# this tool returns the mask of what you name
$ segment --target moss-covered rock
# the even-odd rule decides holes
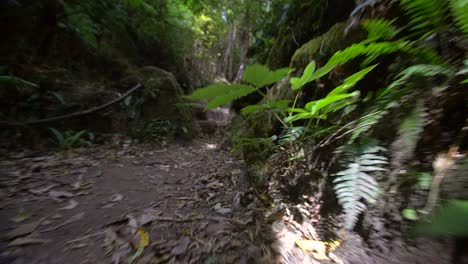
[[[347,47],[353,43],[358,41],[364,37],[363,33],[359,31],[354,31],[345,35],[346,23],[338,23],[331,27],[326,33],[311,40],[296,50],[291,60],[290,66],[297,69],[304,69],[312,60],[316,61],[318,65],[322,65],[337,51]]]
[[[142,94],[141,113],[139,123],[143,123],[143,127],[151,123],[155,123],[165,124],[172,127],[170,130],[171,132],[169,136],[190,135],[193,129],[192,112],[190,108],[184,104],[183,97],[183,91],[173,74],[156,67],[148,66],[137,70],[135,74],[138,81],[143,84],[144,88]]]
[[[306,1],[300,0],[295,0],[291,5],[285,21],[281,24],[279,32],[276,38],[267,60],[267,64],[270,68],[275,69],[283,67],[288,65],[295,50],[311,39],[328,31],[335,23],[346,20],[349,14],[354,7],[354,1],[344,0],[310,0]]]

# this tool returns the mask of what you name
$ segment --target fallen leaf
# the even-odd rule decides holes
[[[47,232],[59,229],[60,228],[69,224],[79,221],[84,217],[85,213],[83,212],[78,214],[77,214],[69,218],[68,220],[61,224],[47,229],[42,230],[39,232]]]
[[[224,215],[230,213],[231,213],[231,209],[227,208],[220,208],[215,211],[218,213]]]
[[[184,237],[181,238],[176,246],[171,250],[171,254],[177,256],[178,256],[184,253],[187,249],[190,243],[191,242],[189,237],[184,236]]]
[[[217,181],[213,181],[207,184],[206,187],[209,188],[214,189],[218,189],[222,187],[223,185],[223,184],[216,180]]]
[[[82,248],[87,246],[87,244],[85,243],[81,243],[79,244],[73,245],[69,247],[66,248],[66,250],[73,250]]]
[[[37,238],[31,238],[25,237],[23,238],[18,238],[9,243],[8,245],[13,247],[16,246],[23,246],[37,244],[44,244],[50,242],[50,240]]]
[[[110,202],[115,203],[122,200],[123,199],[123,195],[119,194],[115,194],[111,197]]]
[[[238,248],[240,248],[242,245],[241,241],[237,239],[235,239],[231,241],[231,247]]]
[[[141,228],[140,227],[137,231],[137,234],[139,238],[139,241],[137,247],[137,248],[141,249],[139,248],[143,249],[149,245],[149,235],[147,231]]]
[[[50,185],[46,187],[38,189],[34,189],[28,190],[32,193],[37,195],[41,195],[47,192],[53,188],[57,186],[57,184],[53,184],[51,185]]]
[[[60,210],[69,210],[73,209],[79,204],[78,202],[74,200],[70,200],[69,203],[70,204],[64,207],[60,208],[58,209]]]
[[[185,219],[195,220],[198,219],[203,219],[203,216],[197,213],[192,212],[192,213],[187,214],[185,217]]]
[[[137,220],[132,216],[128,216],[126,217],[130,220],[128,220],[128,226],[130,227],[132,235],[133,234],[137,231],[137,230],[139,226]]]
[[[25,208],[21,208],[19,213],[18,216],[15,217],[11,219],[13,222],[17,223],[25,221],[29,219],[30,217],[30,215],[23,209]]]
[[[328,257],[326,253],[326,243],[325,243],[321,241],[311,240],[297,240],[296,243],[303,250],[311,252],[316,259],[321,260],[328,260]]]
[[[49,196],[56,198],[70,198],[74,196],[72,193],[64,191],[50,191],[49,194]]]
[[[218,210],[222,208],[222,204],[220,203],[218,203],[214,205],[213,208],[214,210]]]
[[[32,222],[34,223],[24,224],[19,226],[6,234],[6,237],[11,240],[12,239],[30,234],[31,233],[38,227],[39,223],[40,222]]]
[[[81,213],[77,214],[68,219],[65,223],[64,221],[64,225],[70,224],[81,220],[81,218],[82,220],[85,214],[84,212]]]
[[[56,214],[54,215],[50,218],[54,219],[54,220],[63,218],[63,215],[59,214]]]
[[[112,255],[112,259],[113,263],[117,264],[120,263],[124,256],[128,255],[131,251],[131,247],[129,243],[125,243],[121,245],[120,245]]]

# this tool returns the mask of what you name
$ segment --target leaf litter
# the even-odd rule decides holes
[[[95,147],[72,152],[9,161],[10,168],[22,168],[22,170],[5,168],[16,181],[16,186],[23,184],[32,184],[36,186],[29,189],[28,195],[61,202],[67,200],[67,204],[48,203],[47,210],[33,209],[35,217],[46,219],[43,223],[50,226],[42,230],[37,226],[24,227],[10,243],[12,247],[47,243],[47,247],[39,246],[35,254],[45,254],[54,248],[62,251],[66,260],[69,251],[92,252],[93,245],[101,244],[103,252],[111,263],[164,263],[168,262],[189,263],[209,262],[218,259],[229,259],[242,262],[256,259],[263,249],[255,237],[253,217],[254,206],[249,209],[244,206],[231,207],[239,190],[234,190],[232,183],[240,163],[233,160],[226,151],[215,149],[206,150],[203,146],[207,144],[202,140],[197,140],[189,146],[168,145],[161,152],[149,146],[125,143],[124,151],[116,145]],[[10,199],[14,206],[17,201],[15,197]],[[78,229],[82,235],[69,231]],[[91,259],[98,260],[91,253]],[[34,199],[29,204],[34,207]],[[46,237],[37,237],[39,233]]]

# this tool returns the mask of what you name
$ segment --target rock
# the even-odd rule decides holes
[[[299,5],[293,5],[284,11],[284,19],[281,24],[278,35],[268,56],[266,63],[270,68],[275,69],[287,66],[296,49],[311,39],[327,31],[331,26],[340,21],[346,20],[349,14],[354,7],[354,1],[342,0],[332,0],[324,1],[308,0]]]
[[[142,107],[142,118],[149,120],[156,118],[163,118],[172,117],[175,115],[181,118],[190,118],[190,115],[183,113],[183,109],[177,105],[182,102],[183,91],[173,74],[156,67],[151,66],[147,66],[139,69],[138,76],[140,81],[144,86],[143,94],[144,100]]]
[[[304,69],[312,60],[316,61],[318,65],[324,65],[328,59],[337,51],[348,47],[350,44],[358,41],[365,36],[362,32],[358,31],[349,32],[346,36],[344,32],[347,26],[347,23],[337,23],[324,34],[309,41],[296,50],[291,60],[290,66],[297,69]]]
[[[144,87],[141,109],[140,123],[133,127],[139,127],[135,137],[145,139],[146,134],[158,134],[158,136],[175,136],[190,137],[193,132],[193,125],[192,118],[193,112],[191,108],[185,105],[182,97],[184,94],[183,90],[172,73],[168,72],[156,67],[151,66],[147,66],[138,70],[135,74]],[[147,131],[149,130],[159,130],[157,131]]]

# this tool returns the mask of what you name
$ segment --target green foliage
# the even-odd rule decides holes
[[[68,130],[70,131],[61,132],[54,128],[49,128],[55,137],[55,141],[54,142],[59,148],[67,150],[73,148],[91,146],[94,139],[94,134],[84,130],[76,132]]]
[[[436,236],[464,237],[468,236],[468,201],[464,200],[451,200],[437,210],[434,217],[430,221],[421,223],[416,226],[416,232],[420,234]]]
[[[451,0],[450,3],[450,7],[453,18],[456,24],[461,28],[464,33],[468,35],[468,1],[464,0]]]
[[[239,84],[216,84],[198,89],[190,95],[185,97],[192,100],[208,100],[208,104],[206,105],[206,109],[212,109],[230,103],[236,99],[257,91],[262,93],[257,89],[270,85],[279,81],[290,73],[291,69],[287,68],[280,69],[275,71],[270,71],[266,66],[256,64],[247,66],[242,77],[243,81],[254,86]],[[284,106],[285,102],[272,103],[262,106],[255,107],[253,106],[244,110],[245,113],[250,113],[264,108],[279,107]]]
[[[402,212],[403,217],[409,220],[415,221],[419,219],[417,212],[415,210],[406,208]]]
[[[417,64],[419,65],[414,65],[407,68],[402,71],[391,84],[380,93],[379,96],[380,97],[384,96],[397,87],[407,84],[410,80],[411,77],[415,76],[428,77],[432,77],[438,75],[448,75],[452,74],[452,71],[446,67],[442,65],[428,64]]]
[[[410,19],[409,26],[414,32],[416,32],[424,37],[429,35],[436,31],[440,30],[440,28],[446,25],[445,20],[447,17],[447,9],[448,5],[446,0],[400,0],[401,5]]]
[[[242,81],[249,83],[257,88],[261,88],[275,83],[281,80],[290,73],[292,69],[288,68],[284,68],[274,71],[269,70],[266,66],[257,64],[249,65],[245,70],[242,77]]]
[[[372,20],[366,20],[362,22],[364,29],[368,32],[368,36],[365,42],[373,42],[379,40],[390,40],[396,37],[402,30],[397,28],[393,25],[394,20],[390,21],[383,19],[374,19]]]
[[[207,100],[209,101],[205,108],[208,109],[213,109],[222,105],[230,103],[234,100],[243,96],[247,95],[256,91],[256,89],[252,87],[247,85],[237,84],[230,85],[226,84],[215,84],[204,88],[198,89],[195,92],[188,96],[185,97],[192,100]]]
[[[378,65],[373,65],[354,74],[345,79],[342,85],[338,86],[331,91],[323,98],[316,100],[307,103],[304,108],[291,108],[290,111],[298,114],[288,116],[284,121],[288,123],[302,119],[326,119],[328,114],[338,111],[355,102],[353,98],[359,95],[359,90],[351,93],[347,93],[348,90],[352,88],[371,71]]]
[[[375,203],[378,195],[378,184],[372,175],[386,170],[382,167],[388,163],[387,158],[379,154],[386,150],[372,142],[362,144],[350,145],[345,147],[346,162],[348,162],[346,169],[335,174],[336,177],[333,181],[335,184],[334,188],[339,202],[342,205],[346,215],[345,229],[352,230],[358,218],[359,214],[367,209],[366,202],[371,204]]]
[[[247,106],[240,110],[243,115],[249,115],[247,114],[253,113],[257,111],[263,110],[276,111],[280,112],[288,110],[288,106],[291,101],[289,100],[278,100],[278,101],[262,103],[263,104],[251,105]]]
[[[317,78],[313,76],[313,72],[314,73],[316,69],[316,65],[315,61],[311,61],[305,69],[301,77],[299,78],[295,77],[291,78],[290,82],[293,90],[296,90],[304,86],[304,85],[317,79]]]

